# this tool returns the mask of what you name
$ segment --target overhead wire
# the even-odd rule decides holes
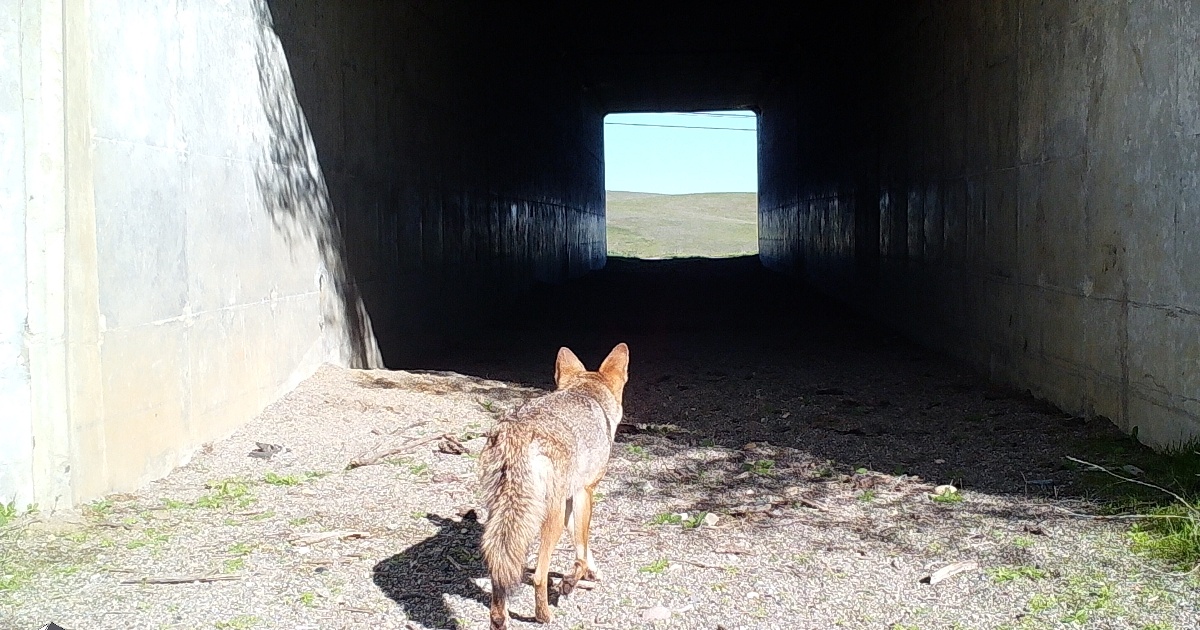
[[[605,122],[605,125],[617,125],[625,127],[657,127],[676,128],[676,130],[701,130],[724,131],[759,131],[754,128],[736,127],[700,127],[692,125],[653,125],[648,122]]]

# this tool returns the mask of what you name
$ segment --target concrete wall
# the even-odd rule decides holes
[[[0,215],[0,304],[5,305],[0,311],[0,409],[6,410],[0,417],[0,433],[6,437],[0,440],[0,490],[0,504],[12,501],[23,507],[32,501],[32,438],[29,360],[25,336],[26,319],[28,315],[26,257],[26,184],[24,142],[25,118],[22,92],[21,15],[17,3],[5,3],[0,8],[0,207],[5,209]]]
[[[312,145],[329,188],[329,201],[344,240],[334,244],[369,312],[383,357],[390,367],[401,367],[443,349],[457,331],[469,327],[491,309],[502,308],[534,281],[554,282],[603,265],[606,250],[603,223],[602,115],[582,94],[579,81],[561,59],[546,52],[536,24],[519,23],[500,10],[460,2],[400,3],[356,3],[354,9],[315,2],[269,2],[274,25],[292,73],[298,104],[312,127]],[[268,173],[260,177],[260,192],[270,200],[305,196],[306,184]],[[276,217],[304,216],[285,204],[267,206]],[[289,112],[279,117],[284,125],[295,116]],[[284,145],[283,155],[296,153]]]
[[[797,269],[818,285],[865,306],[919,340],[964,357],[998,379],[1024,387],[1073,412],[1102,414],[1152,445],[1164,446],[1200,433],[1200,265],[1200,63],[1196,55],[1200,13],[1188,2],[993,2],[914,1],[889,4],[860,43],[874,42],[872,86],[852,92],[873,108],[812,116],[833,84],[797,59],[797,70],[781,79],[763,116],[763,136],[795,137],[797,128],[814,122],[832,130],[829,136],[801,140],[792,159],[766,146],[764,160],[803,171],[796,191],[783,188],[764,195],[765,261],[779,269]],[[810,168],[823,153],[836,157],[824,169]],[[877,216],[877,239],[866,227]]]
[[[182,462],[203,442],[225,436],[326,361],[355,366],[401,366],[443,346],[456,333],[538,281],[558,281],[604,264],[601,117],[565,68],[544,61],[518,33],[499,41],[486,14],[434,3],[231,2],[69,0],[23,3],[0,14],[0,125],[25,134],[0,154],[1,198],[34,201],[2,206],[6,240],[0,270],[19,275],[0,281],[0,403],[5,404],[0,451],[0,495],[58,508],[156,478]],[[513,51],[503,63],[488,51],[499,45]],[[21,74],[6,71],[16,57],[25,65]]]

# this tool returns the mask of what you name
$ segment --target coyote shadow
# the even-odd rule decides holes
[[[436,534],[390,557],[380,561],[373,567],[373,582],[386,596],[400,605],[409,619],[425,627],[449,630],[456,628],[453,613],[445,601],[445,595],[454,595],[478,601],[486,606],[491,597],[473,581],[488,574],[479,551],[483,528],[472,511],[458,521],[431,514],[425,517],[440,528]]]

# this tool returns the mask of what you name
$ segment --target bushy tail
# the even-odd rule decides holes
[[[481,545],[485,561],[494,585],[507,590],[522,582],[526,555],[529,547],[540,528],[546,514],[546,479],[539,479],[541,473],[532,467],[529,437],[522,427],[505,423],[499,426],[481,458],[483,500],[488,512]]]

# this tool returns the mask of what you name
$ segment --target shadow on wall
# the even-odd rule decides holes
[[[383,363],[369,316],[355,278],[348,268],[346,244],[317,155],[314,139],[298,100],[283,48],[277,37],[266,34],[258,40],[255,52],[259,83],[259,97],[270,135],[259,144],[263,153],[255,163],[255,180],[263,205],[276,229],[283,237],[293,257],[308,244],[315,247],[320,260],[317,283],[320,299],[322,333],[334,346],[330,353],[344,364],[356,368],[381,368]],[[259,4],[259,22],[272,28],[273,20],[269,6],[264,2]]]

